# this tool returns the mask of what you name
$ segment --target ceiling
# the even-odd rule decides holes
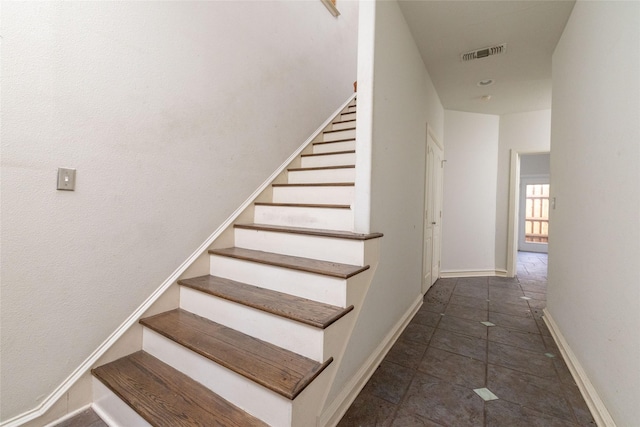
[[[519,112],[551,108],[551,57],[574,5],[575,0],[533,1],[485,1],[481,0],[465,1],[399,0],[400,6],[445,109],[498,115]],[[465,62],[461,61],[460,54],[503,43],[507,44],[506,53]],[[477,82],[488,79],[495,80],[491,86],[479,87]],[[481,98],[486,95],[491,96],[488,101]]]

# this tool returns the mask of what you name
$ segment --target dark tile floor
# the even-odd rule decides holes
[[[481,277],[438,280],[425,296],[424,303],[340,422],[337,427],[419,426],[542,427],[596,426],[594,421],[542,318],[546,297],[547,255],[522,252],[518,256],[518,278]],[[494,400],[485,400],[477,393],[476,389],[488,389]]]

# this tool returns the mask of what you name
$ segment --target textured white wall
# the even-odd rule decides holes
[[[550,214],[548,309],[573,352],[618,426],[637,426],[640,399],[640,184],[640,2],[600,2],[578,1],[553,56],[553,93],[551,139],[551,196],[557,198],[556,208]]]
[[[526,154],[521,157],[520,164],[520,176],[533,175],[550,175],[550,153],[545,153],[543,154]]]
[[[495,239],[495,257],[496,269],[506,270],[507,262],[507,246],[509,199],[510,157],[511,150],[526,152],[549,152],[550,145],[551,110],[541,110],[529,112],[500,115],[500,128],[497,171],[496,206]]]
[[[2,6],[2,338],[2,420],[36,407],[184,261],[351,93],[356,74],[357,2],[341,2],[341,17],[334,19],[320,2],[263,1],[259,2],[4,2]],[[78,169],[76,192],[60,192],[55,190],[56,168],[71,167]]]
[[[479,271],[492,274],[495,267],[494,252],[495,248],[496,192],[497,166],[498,162],[499,116],[455,111],[445,110],[445,157],[446,161],[444,176],[442,273],[452,272]]]
[[[396,2],[376,2],[373,96],[373,127],[371,201],[371,231],[383,232],[380,262],[344,358],[339,377],[336,381],[329,397],[329,403],[363,364],[421,293],[424,185],[425,173],[426,122],[431,125],[442,142],[444,111],[402,14]]]

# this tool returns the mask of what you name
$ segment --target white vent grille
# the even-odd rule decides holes
[[[507,47],[506,43],[504,43],[499,45],[480,49],[473,51],[461,54],[461,59],[463,62],[478,59],[484,58],[489,56],[501,54],[506,53],[506,49]]]

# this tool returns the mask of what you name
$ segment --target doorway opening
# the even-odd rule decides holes
[[[549,234],[549,213],[550,205],[549,194],[550,152],[519,152],[512,149],[511,156],[511,165],[507,259],[507,277],[514,277],[517,272],[518,251],[538,253],[547,253]]]

